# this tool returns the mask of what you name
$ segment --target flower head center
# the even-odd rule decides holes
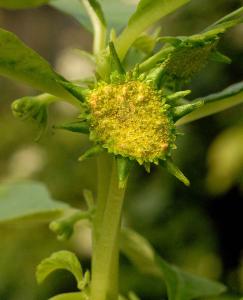
[[[91,111],[91,139],[99,143],[110,152],[116,154],[135,159],[140,163],[147,162],[158,162],[159,159],[163,159],[169,152],[174,140],[174,127],[168,111],[168,107],[160,91],[154,90],[148,83],[134,80],[118,84],[102,84],[92,91],[89,97],[89,103]]]

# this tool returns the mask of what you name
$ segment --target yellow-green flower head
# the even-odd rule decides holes
[[[91,115],[90,124],[90,139],[100,144],[109,152],[136,160],[141,164],[146,163],[157,163],[161,159],[165,159],[171,152],[174,147],[175,135],[175,127],[169,110],[170,106],[166,103],[166,99],[162,92],[155,89],[150,84],[145,81],[137,80],[125,80],[124,82],[114,83],[101,83],[89,94],[88,101],[90,108]]]

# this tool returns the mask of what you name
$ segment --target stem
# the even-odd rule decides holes
[[[165,47],[167,48],[163,48],[155,54],[147,59],[139,65],[139,70],[140,72],[144,72],[154,67],[158,62],[158,61],[162,61],[167,58],[169,53],[173,50],[173,47]]]
[[[96,211],[93,222],[93,246],[95,246],[95,243],[99,236],[101,230],[100,225],[103,219],[104,212],[108,195],[110,182],[110,177],[111,173],[112,163],[110,156],[105,153],[101,153],[98,157],[97,162],[98,179],[97,200],[97,204]]]
[[[95,55],[99,54],[101,50],[105,48],[106,37],[106,33],[107,31],[105,22],[103,14],[101,10],[101,6],[94,2],[91,6],[91,1],[87,0],[83,0],[82,2],[90,18],[93,28],[94,32],[93,47],[93,54]]]
[[[106,201],[105,197],[99,198],[100,204],[98,201],[96,215],[94,223],[94,239],[95,237],[94,250],[92,260],[92,273],[91,296],[92,300],[118,300],[118,274],[119,252],[119,237],[120,231],[121,215],[125,190],[118,187],[118,179],[117,168],[115,159],[113,159],[111,177],[109,190]],[[103,190],[103,197],[105,194]]]

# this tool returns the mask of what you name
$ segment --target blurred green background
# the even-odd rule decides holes
[[[191,181],[191,188],[186,188],[165,172],[155,167],[149,176],[140,166],[134,169],[130,178],[124,213],[124,223],[135,229],[149,239],[154,246],[164,258],[188,271],[224,282],[229,288],[228,293],[216,299],[239,299],[243,292],[242,210],[243,188],[243,105],[195,122],[182,128],[185,135],[178,139],[178,148],[173,155],[177,163]],[[63,104],[54,105],[51,109],[49,129],[45,135],[38,143],[33,142],[37,134],[35,125],[14,119],[10,110],[11,101],[22,96],[36,93],[29,87],[1,78],[0,83],[0,176],[1,182],[28,179],[45,182],[53,197],[78,207],[84,207],[82,192],[84,188],[96,191],[96,160],[92,159],[78,164],[77,159],[84,150],[88,148],[89,142],[85,136],[51,129],[53,124],[74,118],[77,113],[73,108]],[[67,242],[58,242],[46,223],[21,222],[16,224],[0,225],[0,300],[45,300],[58,293],[76,290],[74,279],[66,272],[58,272],[38,288],[34,276],[35,268],[42,258],[48,256],[55,250],[70,249],[78,255],[82,262],[84,269],[89,267],[91,247],[89,230],[83,226],[77,228],[71,240]],[[56,70],[69,79],[91,76],[93,67],[88,61],[72,49],[76,48],[92,50],[92,36],[71,18],[47,7],[37,9],[22,11],[0,11],[0,26],[15,33],[54,65]],[[243,76],[243,24],[226,33],[220,43],[220,50],[232,58],[232,65],[224,65],[210,62],[188,87],[193,90],[192,98],[206,95],[220,90],[235,82],[241,81]],[[162,21],[162,35],[183,35],[196,33],[226,14],[242,5],[242,0],[194,0],[187,6]],[[125,258],[121,257],[121,287],[123,294],[132,289],[144,300],[166,299],[164,286],[153,278],[138,273]]]

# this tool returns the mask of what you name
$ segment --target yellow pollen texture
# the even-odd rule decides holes
[[[171,145],[173,128],[173,125],[168,115],[164,101],[160,93],[144,82],[136,81],[131,81],[120,84],[107,84],[101,85],[92,91],[88,99],[91,111],[91,125],[90,132],[91,139],[99,143],[110,152],[134,159],[141,163],[146,162],[158,162],[158,159],[164,158],[168,152]]]

